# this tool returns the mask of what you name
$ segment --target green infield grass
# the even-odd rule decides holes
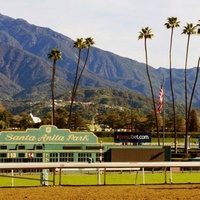
[[[193,171],[189,172],[187,171],[172,173],[172,177],[168,171],[165,178],[165,173],[162,171],[145,171],[144,177],[141,170],[139,173],[133,172],[107,172],[105,181],[104,179],[104,174],[100,174],[100,180],[97,173],[68,173],[70,174],[62,173],[61,184],[64,185],[99,185],[97,184],[104,185],[104,181],[106,185],[132,184],[161,184],[165,183],[165,179],[168,184],[196,183],[200,183],[200,173],[197,171]],[[26,174],[24,173],[20,175],[16,173],[14,176],[19,178],[4,177],[0,176],[0,187],[19,186],[38,186],[42,185],[41,175],[40,173],[36,174]],[[51,173],[48,173],[48,180],[47,185],[53,185],[52,180],[53,178]],[[57,173],[55,183],[57,186],[59,183],[59,176]],[[33,180],[37,178],[39,180]],[[6,175],[11,175],[10,173]]]

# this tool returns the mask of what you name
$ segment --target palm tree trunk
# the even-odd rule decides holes
[[[56,60],[53,61],[53,65],[52,80],[51,85],[52,99],[52,112],[51,121],[51,125],[55,125],[55,107],[54,98],[55,100],[54,95],[54,84],[55,74],[56,64]]]
[[[87,52],[86,58],[82,69],[77,80],[77,83],[76,84],[74,93],[76,94],[77,89],[81,78],[84,70],[86,66],[89,54],[90,48],[91,47],[88,47]]]
[[[154,111],[156,123],[157,131],[158,144],[160,147],[160,138],[159,131],[158,122],[156,110],[154,95],[153,89],[150,76],[149,72],[148,61],[147,48],[146,41],[146,37],[144,41],[145,45],[144,43],[145,47],[145,51],[146,65],[146,69],[149,82],[152,96]]]
[[[185,132],[185,152],[187,155],[188,151],[188,112],[187,97],[187,67],[188,53],[189,47],[190,35],[189,33],[188,38],[186,52],[185,67],[185,119],[186,123]]]
[[[189,123],[190,119],[189,121],[190,117],[190,114],[192,103],[193,98],[195,89],[196,87],[196,85],[198,78],[199,69],[200,57],[199,57],[197,65],[197,68],[196,75],[193,87],[190,100],[189,104],[188,113],[188,120],[187,118],[188,123],[188,127],[189,127]]]
[[[76,69],[75,78],[72,91],[71,98],[69,113],[68,120],[68,127],[70,130],[71,126],[71,123],[72,109],[75,98],[76,87],[78,75],[79,67],[81,53],[81,49],[79,49],[79,52],[77,65]]]
[[[174,30],[172,27],[171,31],[170,46],[169,56],[170,66],[170,83],[171,91],[172,99],[173,109],[173,113],[174,117],[173,117],[174,133],[174,141],[175,153],[177,153],[177,139],[176,124],[176,116],[175,101],[173,88],[172,73],[172,57],[171,59],[172,55],[171,57],[172,53],[172,47],[173,31]]]

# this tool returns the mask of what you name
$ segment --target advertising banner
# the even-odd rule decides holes
[[[121,143],[127,142],[140,143],[151,142],[151,133],[147,132],[115,132],[114,135],[114,142],[118,143],[123,142]]]

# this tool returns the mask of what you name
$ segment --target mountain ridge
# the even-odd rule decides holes
[[[14,19],[0,14],[0,74],[5,82],[0,89],[1,100],[5,99],[3,90],[7,92],[6,98],[13,99],[40,99],[42,100],[50,98],[50,86],[52,62],[48,60],[47,55],[53,47],[59,48],[62,52],[63,59],[57,62],[55,89],[55,96],[63,95],[70,91],[73,81],[77,60],[78,51],[73,47],[74,41],[65,35],[58,33],[46,27],[40,27],[29,23],[23,19]],[[148,96],[151,96],[150,89],[146,73],[146,65],[130,58],[120,56],[108,51],[100,49],[96,47],[91,47],[88,63],[86,69],[80,82],[80,87],[85,88],[89,87],[108,88],[115,88],[134,92]],[[154,90],[155,97],[158,97],[158,95],[163,75],[165,78],[165,94],[166,100],[171,100],[171,95],[169,81],[169,69],[161,67],[156,69],[149,65],[150,73]],[[184,69],[172,69],[175,95],[176,102],[184,103]],[[187,70],[189,80],[188,83],[188,90],[190,95],[192,89],[193,81],[195,77],[196,67]],[[200,107],[200,81],[198,80],[196,91],[194,97],[194,106]],[[83,51],[82,63],[87,51]],[[8,85],[11,89],[7,90]]]

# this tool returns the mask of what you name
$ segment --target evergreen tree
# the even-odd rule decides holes
[[[197,132],[198,130],[199,125],[198,118],[196,110],[192,109],[191,113],[190,114],[189,127],[189,131],[192,132]]]

